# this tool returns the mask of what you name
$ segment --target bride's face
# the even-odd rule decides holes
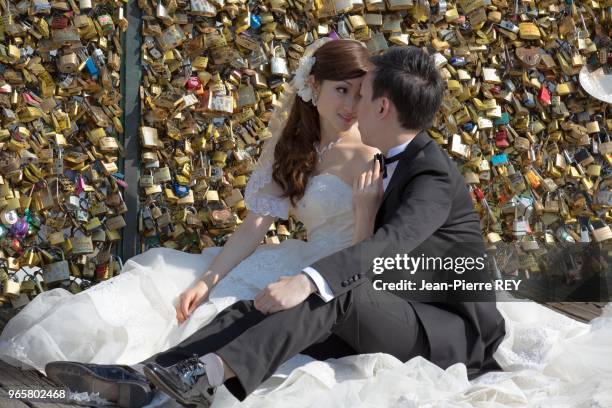
[[[340,132],[348,131],[357,121],[357,108],[360,97],[359,92],[363,78],[359,78],[340,81],[323,80],[318,89],[317,107],[320,117],[322,128],[328,128]]]

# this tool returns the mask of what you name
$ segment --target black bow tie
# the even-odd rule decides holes
[[[377,154],[375,155],[375,159],[379,161],[383,174],[383,179],[388,177],[387,176],[387,166],[392,163],[399,160],[403,155],[406,152],[404,151],[401,152],[392,156],[388,158],[385,157],[381,154]]]

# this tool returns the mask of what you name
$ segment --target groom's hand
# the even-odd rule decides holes
[[[300,273],[296,275],[288,277],[286,276],[280,277],[278,281],[270,284],[257,295],[254,302],[256,309],[265,314],[269,314],[288,309],[296,306],[303,302],[309,296],[316,291],[316,287],[309,277],[305,273]]]

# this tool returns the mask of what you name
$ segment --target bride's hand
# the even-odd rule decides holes
[[[206,282],[199,280],[196,284],[181,294],[176,309],[176,317],[179,324],[182,324],[191,314],[208,296],[210,288]]]
[[[383,178],[381,173],[380,162],[374,158],[372,168],[356,177],[353,183],[353,200],[355,207],[358,221],[373,222],[383,197]]]

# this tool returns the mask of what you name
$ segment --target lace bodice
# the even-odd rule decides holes
[[[310,178],[304,196],[290,210],[294,217],[306,226],[308,242],[295,239],[285,240],[279,244],[260,245],[257,250],[233,269],[214,290],[216,296],[221,297],[236,293],[236,288],[246,288],[250,286],[262,288],[268,283],[277,280],[278,276],[295,274],[307,266],[320,259],[351,246],[354,234],[354,219],[352,187],[337,176],[329,173],[323,173]],[[249,296],[248,292],[242,292],[239,296]]]
[[[354,232],[354,217],[352,187],[336,175],[329,173],[322,173],[310,178],[304,196],[291,211],[295,217],[305,225],[308,235],[308,241],[312,243],[329,243],[336,248],[350,246]]]

